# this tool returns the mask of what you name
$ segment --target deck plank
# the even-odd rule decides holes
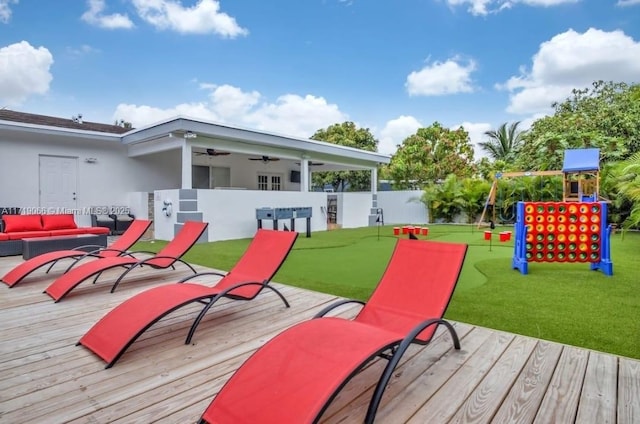
[[[619,363],[618,392],[619,397],[617,405],[618,424],[631,424],[640,422],[640,361],[633,360],[624,358],[620,358]]]
[[[589,352],[586,350],[567,346],[563,350],[548,389],[542,402],[535,419],[533,423],[565,423],[574,422],[577,412],[578,404],[588,360]]]
[[[209,311],[199,328],[191,345],[184,345],[186,333],[200,306],[193,304],[175,311],[156,323],[132,345],[113,368],[104,370],[104,362],[87,349],[75,345],[78,339],[109,310],[129,297],[156,285],[174,282],[186,272],[181,270],[166,272],[142,268],[114,293],[109,293],[110,282],[117,271],[105,275],[102,284],[83,283],[61,302],[55,303],[42,292],[60,273],[37,273],[14,288],[0,287],[0,322],[4,323],[0,336],[0,424],[33,421],[81,423],[194,423],[226,381],[252,352],[283,330],[312,316],[337,297],[274,283],[291,302],[288,310],[273,293],[266,292],[251,302],[222,301]],[[387,388],[377,415],[377,422],[412,423],[436,422],[499,423],[563,422],[632,424],[640,421],[640,361],[510,334],[462,323],[453,323],[461,339],[462,350],[452,350],[450,334],[440,327],[430,345],[411,347],[401,361]],[[380,359],[373,361],[349,382],[334,400],[322,418],[323,423],[362,423],[370,398],[385,361]],[[21,262],[21,257],[0,258],[0,275]],[[346,318],[354,316],[360,308],[355,305],[336,313]],[[212,285],[216,279],[201,282]]]
[[[536,340],[522,337],[516,338],[506,350],[497,363],[461,406],[449,422],[456,423],[466,423],[470,424],[489,423],[504,398],[508,393],[525,365],[536,345]]]
[[[584,422],[591,419],[603,424],[612,424],[616,422],[616,400],[617,370],[618,362],[615,357],[595,352],[590,353],[579,405],[576,422]]]
[[[497,423],[504,423],[523,424],[533,422],[551,379],[562,350],[561,345],[544,341],[539,341],[528,361],[515,383],[494,416],[493,421]]]
[[[513,341],[516,336],[505,333],[493,332],[472,357],[461,366],[457,371],[407,422],[411,423],[444,422],[450,421],[462,405],[495,365],[498,360]]]

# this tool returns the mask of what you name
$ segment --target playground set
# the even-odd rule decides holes
[[[481,225],[488,211],[492,211],[495,222],[496,196],[499,179],[508,177],[563,175],[563,197],[562,202],[519,201],[516,206],[515,243],[512,268],[517,269],[523,274],[528,274],[528,262],[579,262],[590,263],[591,270],[600,270],[606,275],[613,275],[613,267],[610,254],[610,239],[612,228],[607,222],[607,201],[599,196],[599,149],[570,149],[565,151],[562,171],[548,171],[514,172],[497,174],[489,194],[480,222]]]

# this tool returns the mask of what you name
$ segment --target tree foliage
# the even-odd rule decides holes
[[[420,200],[427,208],[430,220],[433,222],[436,220],[442,220],[445,222],[453,222],[458,214],[463,213],[466,215],[468,224],[474,222],[483,209],[485,200],[489,193],[490,185],[487,181],[469,177],[461,180],[454,174],[450,174],[443,181],[428,183]]]
[[[523,132],[517,129],[520,124],[520,120],[511,124],[507,127],[508,123],[504,123],[496,130],[487,131],[483,134],[490,139],[478,144],[493,160],[501,160],[507,162],[513,162],[516,158],[520,147],[521,149]]]
[[[543,118],[535,122],[530,130],[523,135],[523,145],[518,156],[517,165],[519,169],[534,170],[542,170],[561,169],[563,160],[564,149],[599,147],[603,162],[624,160],[634,153],[640,151],[640,85],[629,85],[622,83],[595,81],[591,88],[574,89],[571,96],[563,102],[552,105],[555,110],[554,115]]]
[[[114,125],[122,127],[127,129],[131,129],[133,128],[132,123],[124,120],[125,119],[119,119],[121,120],[116,120],[114,123]]]
[[[640,152],[637,152],[628,159],[618,163],[610,169],[610,177],[606,181],[615,181],[615,191],[617,195],[613,197],[614,209],[619,211],[618,223],[621,223],[624,228],[636,228],[640,226]]]
[[[340,124],[334,124],[325,129],[321,129],[315,132],[311,139],[317,140],[359,149],[370,151],[377,151],[378,140],[372,135],[369,129],[357,128],[353,122],[346,121]],[[350,191],[358,191],[369,190],[371,186],[371,171],[330,171],[328,172],[314,172],[312,180],[314,185],[322,187],[327,184],[331,184],[335,191],[341,191],[345,188]]]
[[[462,202],[462,212],[464,212],[467,218],[467,223],[474,223],[482,211],[490,190],[490,183],[484,180],[473,178],[465,178],[461,183],[460,193]]]
[[[463,127],[453,130],[444,127],[436,121],[430,127],[418,129],[416,133],[406,138],[392,157],[390,163],[385,170],[385,175],[394,181],[394,186],[400,188],[421,187],[428,183],[446,179],[449,174],[453,174],[461,178],[473,175],[473,149],[468,134]]]

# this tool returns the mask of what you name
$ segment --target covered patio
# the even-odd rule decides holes
[[[308,318],[337,297],[277,284],[292,305],[286,310],[275,295],[265,292],[252,302],[221,301],[205,318],[192,345],[183,345],[188,328],[198,306],[186,307],[164,318],[132,345],[115,367],[105,370],[103,362],[87,350],[75,344],[91,325],[118,303],[138,292],[155,285],[178,280],[185,272],[179,270],[140,276],[110,295],[104,284],[85,285],[57,305],[41,292],[53,278],[41,273],[11,289],[0,287],[0,320],[4,323],[0,339],[0,421],[10,423],[33,421],[63,423],[149,423],[195,423],[204,409],[234,371],[253,351],[283,329]],[[385,394],[377,419],[380,423],[466,422],[612,423],[629,424],[640,421],[640,361],[459,323],[454,323],[462,343],[462,351],[452,351],[449,335],[442,331],[427,347],[413,346],[403,360]],[[377,359],[355,377],[342,391],[323,418],[324,423],[361,423],[375,382],[383,363]],[[0,258],[0,275],[22,260],[18,257]],[[343,311],[347,315],[357,312],[356,307]]]
[[[172,151],[181,155],[181,189],[201,188],[221,188],[308,192],[311,188],[310,174],[314,171],[366,170],[371,172],[371,193],[377,193],[377,166],[390,162],[390,156],[309,139],[264,132],[183,117],[177,117],[123,134],[122,143],[128,148],[128,157],[139,157],[167,151]],[[280,176],[277,182],[270,178],[263,180],[255,175]]]

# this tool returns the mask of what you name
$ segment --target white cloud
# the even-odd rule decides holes
[[[640,0],[617,0],[619,1],[616,4],[617,6],[626,7],[624,6],[640,5]]]
[[[448,4],[453,7],[468,4],[469,6],[467,10],[474,15],[485,15],[489,13],[487,8],[494,0],[447,0]]]
[[[640,43],[620,31],[607,32],[592,28],[581,34],[572,30],[556,35],[552,39],[541,44],[539,50],[533,57],[531,70],[521,69],[519,76],[511,77],[506,83],[495,85],[500,89],[505,89],[511,92],[510,104],[507,109],[508,112],[520,114],[548,113],[552,102],[562,101],[570,95],[572,89],[589,87],[593,81],[600,80],[622,82],[636,82],[640,71]]]
[[[472,60],[468,60],[466,64],[461,63],[462,59],[458,57],[453,57],[444,62],[437,61],[427,65],[419,71],[411,72],[408,76],[405,85],[410,96],[419,95],[424,95],[429,96],[449,94],[464,92],[473,92],[474,90],[471,79],[471,74],[476,68],[476,63]]]
[[[132,123],[133,127],[137,128],[160,121],[181,115],[205,120],[216,121],[217,117],[209,108],[206,103],[184,103],[171,108],[163,109],[147,105],[121,104],[117,106],[112,118],[114,120],[118,120],[123,119],[128,122]]]
[[[348,120],[348,116],[339,110],[338,106],[334,104],[328,104],[324,98],[307,95],[303,97],[293,94],[285,94],[277,99],[275,103],[262,104],[259,108],[245,117],[245,122],[262,130],[273,131],[301,137],[310,137],[319,129],[328,127],[330,125]]]
[[[469,137],[474,149],[474,160],[478,160],[483,157],[487,157],[487,155],[479,146],[479,142],[485,141],[486,137],[484,133],[494,128],[490,123],[473,123],[465,121],[458,125],[450,127],[453,130],[457,130],[461,125],[469,135]]]
[[[82,20],[91,25],[92,25],[107,29],[129,29],[134,27],[133,23],[126,14],[122,14],[116,13],[107,15],[103,14],[106,6],[105,4],[105,0],[87,0],[88,9],[81,17]]]
[[[417,119],[412,116],[401,115],[400,117],[391,120],[386,123],[384,127],[379,133],[378,139],[379,141],[378,150],[380,153],[392,155],[396,152],[398,146],[409,136],[415,134],[418,129],[424,127]]]
[[[219,1],[213,0],[199,0],[197,4],[191,7],[184,7],[179,0],[132,0],[140,17],[147,22],[159,29],[167,29],[186,34],[190,33],[197,34],[215,33],[224,37],[233,38],[248,34],[248,30],[239,26],[234,18],[220,11]]]
[[[582,0],[510,0],[505,3],[521,3],[532,6],[539,6],[548,7],[571,3],[576,3]]]
[[[211,89],[211,109],[221,120],[234,119],[237,117],[246,116],[251,110],[260,100],[260,93],[256,91],[248,92],[244,92],[239,88],[228,85],[217,86],[213,85],[209,87],[203,84],[200,88]]]
[[[66,49],[68,53],[75,56],[79,56],[91,54],[100,52],[100,50],[86,44],[84,44],[78,47],[70,47],[70,46]]]
[[[17,4],[19,0],[0,0],[0,22],[4,23],[8,23],[11,17],[12,13],[12,11],[10,7],[11,4]]]
[[[31,94],[47,94],[52,77],[50,70],[53,60],[52,54],[44,47],[35,48],[25,41],[0,48],[0,104],[5,105],[18,105],[25,101]]]
[[[201,88],[210,89],[209,101],[181,104],[171,108],[163,109],[142,105],[119,104],[112,119],[123,119],[139,127],[178,115],[182,115],[205,120],[253,128],[260,130],[307,138],[314,134],[318,129],[325,128],[330,125],[348,120],[348,115],[340,111],[336,104],[328,104],[324,98],[307,95],[303,97],[295,94],[287,94],[280,96],[273,104],[263,99],[258,91],[245,92],[238,88],[228,85],[201,84]]]
[[[446,0],[448,4],[452,7],[468,5],[467,11],[473,15],[482,16],[508,9],[519,3],[536,7],[548,7],[571,3],[576,3],[581,0]],[[640,1],[640,0],[618,0],[621,1]]]

